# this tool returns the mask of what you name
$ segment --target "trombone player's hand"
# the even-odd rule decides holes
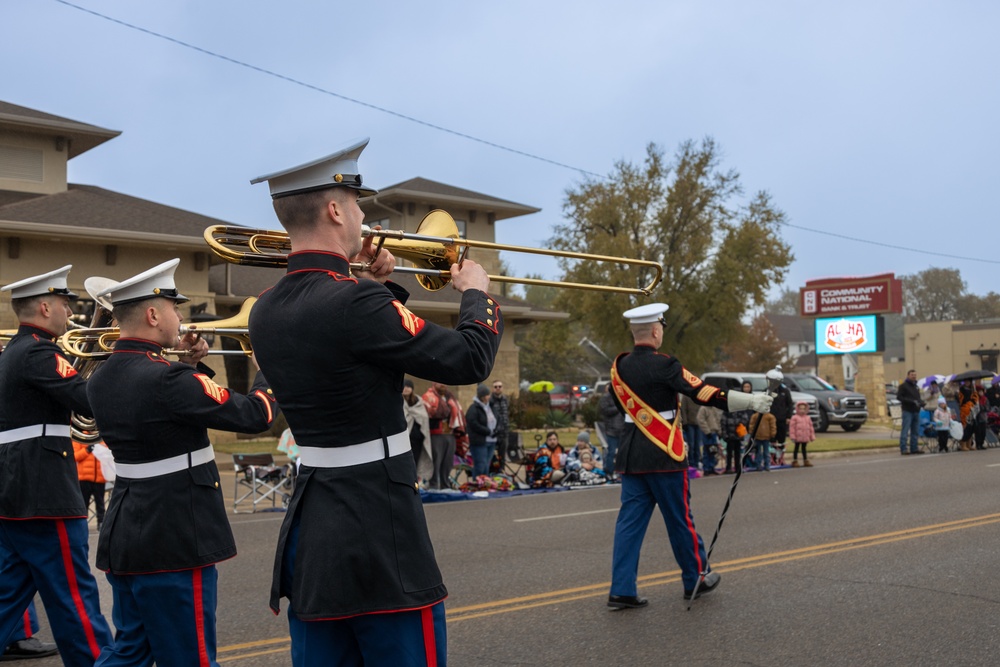
[[[351,272],[357,277],[371,279],[384,284],[395,268],[395,259],[391,252],[383,248],[376,256],[373,244],[375,237],[369,236],[364,239],[362,249],[351,261],[362,263],[367,266],[367,270]],[[379,230],[382,226],[376,225],[371,229]]]
[[[465,259],[460,263],[454,264],[450,266],[451,283],[454,289],[463,292],[468,289],[477,289],[484,292],[488,292],[490,284],[489,276],[484,268],[477,263],[469,259]]]
[[[179,339],[178,350],[190,350],[191,353],[180,358],[180,360],[191,365],[196,365],[209,353],[209,347],[206,340],[199,335],[197,331],[189,331]]]

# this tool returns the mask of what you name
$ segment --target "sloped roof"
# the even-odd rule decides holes
[[[206,248],[203,238],[204,229],[210,225],[229,224],[225,221],[89,185],[70,184],[67,191],[21,199],[0,206],[0,229],[25,233],[57,233],[72,237],[94,237],[101,230],[122,240],[135,236],[143,238],[174,237],[178,242],[195,241]],[[6,200],[0,191],[0,204]],[[52,226],[48,230],[38,225]]]
[[[68,139],[68,157],[71,159],[121,134],[120,131],[112,130],[62,117],[6,102],[0,100],[0,129],[46,135],[55,137],[60,136]]]
[[[794,342],[813,342],[815,338],[815,333],[813,320],[795,315],[781,315],[765,313],[765,316],[771,324],[780,340],[787,343]]]
[[[375,198],[380,204],[388,204],[392,202],[407,202],[414,201],[422,203],[445,205],[458,205],[480,209],[487,212],[493,212],[498,220],[537,212],[541,209],[525,205],[423,178],[417,177],[387,187],[381,188],[379,193]]]

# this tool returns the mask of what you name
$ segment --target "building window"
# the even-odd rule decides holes
[[[463,239],[467,237],[467,223],[465,220],[455,219],[454,221],[457,227],[458,231],[459,237]]]
[[[0,145],[0,178],[4,178],[27,181],[40,182],[44,181],[43,162],[43,153],[40,149],[24,148]]]
[[[391,220],[387,217],[371,222],[365,222],[369,227],[373,228],[376,226],[381,226],[382,229],[391,229]]]

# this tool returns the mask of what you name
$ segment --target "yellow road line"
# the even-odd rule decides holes
[[[811,546],[731,560],[713,565],[713,569],[721,572],[733,572],[886,544],[960,530],[1000,523],[1000,512],[981,516],[837,541]],[[595,584],[469,605],[447,610],[447,622],[451,623],[585,599],[604,597],[610,587],[610,581]],[[646,588],[680,582],[680,570],[673,570],[638,577],[638,588]],[[283,637],[219,647],[218,653],[231,652],[289,643],[291,638]],[[220,658],[218,662],[228,662],[251,657],[289,651],[289,645],[278,648]]]

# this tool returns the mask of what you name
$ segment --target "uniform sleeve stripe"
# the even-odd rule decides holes
[[[262,391],[258,390],[254,392],[256,396],[261,399],[265,406],[267,413],[267,423],[271,423],[273,419],[273,412],[270,404],[270,400]]]
[[[719,388],[710,385],[706,385],[700,390],[697,395],[697,399],[701,401],[707,401],[711,399],[719,390]]]

